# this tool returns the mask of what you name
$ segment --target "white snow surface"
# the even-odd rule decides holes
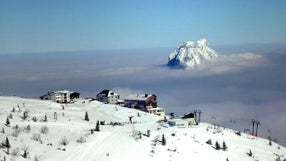
[[[286,148],[273,142],[270,147],[268,140],[242,133],[239,137],[233,130],[220,127],[214,128],[211,124],[205,123],[201,123],[188,128],[182,128],[170,127],[164,123],[157,123],[164,118],[132,109],[122,107],[114,105],[103,104],[99,102],[81,99],[72,104],[60,104],[49,101],[45,101],[33,99],[27,99],[16,97],[8,97],[0,96],[0,137],[3,144],[7,136],[11,145],[9,156],[6,148],[2,146],[0,153],[0,159],[21,161],[32,160],[37,156],[38,160],[43,161],[147,161],[170,161],[206,160],[221,161],[227,159],[231,161],[251,161],[255,160],[264,161],[273,161],[279,157],[283,161],[286,157]],[[101,121],[105,121],[105,125],[100,125],[100,131],[91,134],[91,129],[95,128],[97,120]],[[224,150],[217,150],[213,148],[216,141],[221,145],[224,141],[228,149]],[[24,146],[29,147],[27,160],[22,157]],[[44,126],[48,127],[48,132],[44,134],[39,131]],[[7,116],[12,115],[9,126],[5,125]],[[161,140],[163,133],[166,139],[166,145],[162,145]],[[23,116],[23,111],[28,111],[28,117],[24,121]],[[87,111],[90,120],[85,122],[84,117]],[[109,124],[110,122],[123,124],[117,126],[113,126]],[[67,145],[60,144],[65,137],[67,140]],[[133,116],[133,124],[129,123],[129,117]],[[15,131],[15,125],[18,125],[18,135]],[[248,157],[247,153],[251,150],[253,155]],[[205,143],[211,138],[212,145]],[[146,136],[148,130],[150,130],[150,137]],[[36,141],[36,136],[40,136],[40,140]],[[47,122],[43,121],[46,114]],[[30,124],[30,131],[26,128]],[[84,140],[81,144],[78,140]],[[54,117],[56,112],[57,118]],[[13,106],[15,110],[13,113]]]
[[[219,56],[217,52],[211,48],[210,47],[208,41],[205,39],[201,39],[196,42],[192,41],[188,41],[184,42],[182,46],[179,47],[169,55],[168,60],[168,65],[172,67],[174,67],[183,68],[188,70],[195,69],[196,67],[204,62],[210,61],[215,59]]]

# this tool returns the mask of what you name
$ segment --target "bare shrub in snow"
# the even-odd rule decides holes
[[[21,131],[19,127],[18,126],[17,124],[15,128],[13,128],[12,136],[17,137],[18,137]]]
[[[41,135],[39,134],[33,134],[33,135],[32,139],[36,141],[41,141]]]
[[[78,144],[79,143],[83,143],[86,142],[86,139],[82,136],[81,135],[79,139],[77,139]]]
[[[19,148],[13,148],[11,151],[11,155],[14,156],[19,156],[20,152]]]
[[[133,137],[135,137],[139,135],[139,131],[135,129],[134,125],[132,128],[131,135]]]
[[[65,136],[61,138],[60,144],[66,146],[69,142],[67,138],[65,137],[67,136]]]
[[[43,134],[47,134],[49,131],[48,127],[44,125],[44,126],[41,127],[40,132]]]
[[[35,123],[36,122],[38,121],[37,117],[33,116],[35,117],[32,117],[32,119]]]
[[[154,137],[153,142],[156,143],[159,141],[159,135],[158,135]]]
[[[39,157],[36,155],[35,154],[34,161],[39,161]]]
[[[24,158],[28,158],[29,150],[29,146],[27,145],[23,145],[22,148],[23,152],[22,157]]]

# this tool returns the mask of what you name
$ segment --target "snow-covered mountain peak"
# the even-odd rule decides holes
[[[195,48],[198,47],[203,47],[208,46],[208,41],[205,39],[201,39],[196,42],[192,41],[187,41],[183,42],[183,46]]]
[[[196,68],[199,65],[206,61],[214,60],[215,59],[219,56],[217,52],[208,46],[210,45],[206,39],[201,39],[196,42],[194,41],[189,41],[183,42],[183,45],[179,47],[169,55],[168,62],[168,66],[172,67],[183,68],[189,70]]]

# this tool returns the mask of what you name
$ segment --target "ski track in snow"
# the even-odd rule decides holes
[[[90,156],[92,155],[90,154],[95,154],[95,152],[98,152],[98,146],[96,146],[101,144],[98,144],[104,140],[104,139],[110,135],[109,131],[104,133],[100,133],[100,135],[96,136],[90,136],[93,138],[90,140],[88,140],[88,143],[85,143],[72,150],[73,151],[69,153],[73,154],[71,155],[66,159],[63,161],[78,161],[91,160],[95,160],[95,159],[94,155]]]

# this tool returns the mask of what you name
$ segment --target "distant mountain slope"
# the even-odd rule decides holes
[[[49,101],[44,101],[32,99],[25,99],[17,97],[4,97],[0,96],[0,139],[3,143],[0,152],[0,160],[3,160],[5,156],[6,160],[25,161],[29,160],[52,161],[149,161],[169,160],[176,161],[203,160],[225,161],[227,159],[230,161],[273,161],[286,159],[286,148],[273,142],[269,146],[269,141],[265,139],[259,138],[243,133],[237,135],[233,130],[211,125],[207,123],[203,123],[186,128],[171,127],[164,123],[157,123],[163,118],[139,111],[114,105],[104,104],[100,102],[81,99],[72,104],[59,104]],[[105,125],[100,125],[100,131],[94,131],[97,120],[101,121],[105,121]],[[5,146],[6,136],[9,140],[11,146],[9,155]],[[24,158],[24,149],[28,149],[28,155],[27,159]],[[86,111],[88,113],[89,121],[84,120]],[[162,144],[162,138],[163,134],[166,141],[165,145]],[[22,117],[25,110],[27,113],[27,118]],[[7,116],[10,121],[10,125],[6,125]],[[222,149],[216,148],[216,141]],[[133,123],[128,122],[132,115]],[[225,142],[226,148],[223,150],[223,142]],[[146,135],[148,130],[150,130],[150,136]],[[44,127],[49,130],[43,131]]]
[[[182,46],[179,47],[169,55],[168,60],[168,66],[178,68],[183,68],[189,70],[193,69],[200,65],[201,64],[206,61],[210,61],[215,59],[219,56],[216,52],[216,51],[211,48],[210,47],[208,41],[205,39],[201,39],[196,42],[192,41],[188,41],[184,42]]]

